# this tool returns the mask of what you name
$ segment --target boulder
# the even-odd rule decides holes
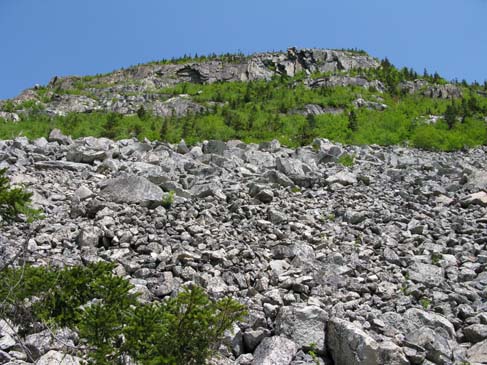
[[[305,350],[313,349],[321,354],[325,352],[325,329],[326,321],[328,317],[326,312],[318,307],[314,306],[307,306],[301,307],[297,306],[281,307],[276,319],[275,328],[276,335],[284,336],[291,339],[301,348]]]
[[[67,145],[69,145],[73,143],[71,137],[65,135],[58,129],[54,129],[49,133],[48,140],[50,142],[56,142],[60,144]]]
[[[254,359],[251,365],[289,365],[297,353],[298,347],[293,341],[281,336],[275,336],[264,338],[254,352]]]
[[[137,204],[148,207],[154,208],[162,204],[162,201],[164,194],[161,188],[151,182],[143,177],[130,175],[128,176],[116,178],[105,181],[101,189],[100,195],[107,200],[117,203],[122,203]]]
[[[362,330],[355,325],[347,321],[337,318],[333,318],[328,322],[327,339],[328,347],[335,364],[340,365],[408,365],[410,364],[403,352],[399,347],[391,342],[379,343]]]
[[[62,353],[58,351],[52,350],[45,354],[37,360],[36,365],[54,365],[52,364],[61,365],[80,365],[83,363],[81,358],[67,354]]]

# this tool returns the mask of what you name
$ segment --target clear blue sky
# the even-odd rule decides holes
[[[37,83],[46,84],[53,75],[83,75],[107,72],[134,64],[191,53],[205,54],[241,51],[247,53],[258,51],[286,49],[290,46],[330,48],[361,48],[380,58],[387,57],[397,66],[409,66],[421,73],[425,67],[431,72],[437,71],[448,79],[456,78],[482,82],[487,78],[487,0],[214,0],[0,0],[0,98],[12,97]]]

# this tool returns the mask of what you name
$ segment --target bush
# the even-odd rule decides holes
[[[338,163],[346,167],[350,167],[354,165],[355,161],[355,154],[351,154],[345,153],[346,154],[342,154],[338,159]]]
[[[79,332],[80,336],[89,347],[91,360],[97,364],[114,364],[123,356],[128,355],[140,364],[202,364],[210,356],[226,330],[236,321],[241,319],[245,314],[245,308],[233,299],[225,298],[218,301],[211,300],[200,287],[185,288],[177,297],[167,299],[161,303],[143,304],[137,302],[136,297],[131,291],[133,287],[128,281],[112,274],[114,264],[104,263],[97,263],[82,267],[78,266],[65,269],[26,266],[19,269],[6,269],[0,272],[0,312],[3,318],[9,318],[19,329],[19,335],[29,334],[42,323],[69,327]]]
[[[31,205],[31,200],[32,193],[25,191],[22,187],[15,188],[11,188],[9,179],[5,176],[7,169],[0,169],[0,224],[9,222],[15,219],[21,214],[25,215],[28,221],[35,219],[40,217],[40,211],[32,208]]]

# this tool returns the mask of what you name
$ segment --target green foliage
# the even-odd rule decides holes
[[[431,263],[434,265],[439,265],[439,263],[443,257],[444,256],[440,253],[433,252],[432,254],[431,252]]]
[[[41,211],[32,208],[31,201],[32,194],[21,187],[12,188],[10,184],[10,181],[6,175],[7,169],[0,169],[0,224],[10,222],[22,214],[26,217],[28,222],[30,222],[41,217]]]
[[[245,314],[245,309],[241,304],[229,298],[225,298],[218,301],[211,301],[201,288],[194,287],[183,291],[175,298],[171,298],[159,304],[139,306],[131,313],[123,333],[127,340],[122,349],[142,364],[203,364],[211,354],[215,346],[221,339],[224,333],[236,321],[242,319]]]
[[[167,209],[170,209],[172,206],[174,202],[175,192],[173,191],[169,191],[169,193],[164,196],[162,202],[162,206]]]
[[[423,298],[419,300],[419,301],[421,305],[425,310],[429,308],[431,304],[431,301],[427,298]]]
[[[456,106],[452,100],[452,104],[448,105],[446,109],[443,117],[448,127],[448,129],[452,130],[456,122],[457,116],[457,110]]]
[[[358,87],[333,87],[309,88],[301,81],[308,76],[302,73],[294,78],[279,76],[267,81],[229,82],[206,84],[182,83],[156,91],[162,100],[175,95],[186,94],[206,108],[204,113],[181,116],[156,117],[142,107],[133,115],[123,116],[112,113],[89,113],[50,118],[41,113],[24,115],[19,123],[0,123],[0,138],[9,139],[21,134],[31,138],[45,136],[54,128],[58,128],[64,133],[76,138],[87,135],[117,139],[136,137],[140,139],[161,140],[176,143],[183,139],[190,145],[206,139],[240,139],[247,143],[266,141],[276,138],[283,144],[292,147],[309,144],[316,136],[347,144],[375,144],[384,145],[405,144],[432,150],[451,150],[484,144],[487,129],[484,120],[487,110],[487,98],[483,96],[480,85],[462,86],[464,98],[454,103],[455,118],[450,117],[453,107],[452,101],[425,97],[421,94],[403,95],[399,92],[399,83],[405,80],[413,80],[419,77],[415,70],[404,68],[398,71],[386,58],[377,69],[346,71],[349,75],[381,80],[387,87],[387,92],[383,93]],[[358,97],[372,101],[378,101],[389,106],[386,110],[353,109],[353,103]],[[90,88],[102,85],[103,77],[83,77],[78,80],[83,92],[89,92]],[[325,108],[335,108],[338,112],[304,116],[300,114],[310,103]],[[446,116],[438,122],[430,125],[424,121],[429,115]],[[426,73],[427,81],[442,83],[441,76]],[[329,74],[315,74],[310,77],[322,77]],[[190,62],[191,58],[183,58],[181,62]],[[348,114],[339,110],[354,110]]]
[[[338,159],[338,163],[346,167],[350,167],[354,165],[355,161],[355,154],[350,154],[344,153],[346,154],[342,154]]]
[[[226,330],[230,328],[235,321],[241,320],[246,313],[244,306],[232,299],[226,298],[216,301],[210,299],[201,288],[194,287],[183,290],[179,295],[159,303],[143,304],[136,301],[136,295],[131,293],[132,285],[126,280],[112,274],[115,264],[97,263],[85,267],[51,268],[26,266],[18,269],[8,268],[0,271],[0,314],[19,326],[19,334],[24,335],[29,333],[37,322],[69,327],[78,331],[82,339],[89,347],[91,361],[96,364],[114,364],[124,355],[129,355],[140,364],[202,364],[210,356]]]
[[[358,126],[357,117],[355,111],[352,109],[349,114],[348,119],[348,127],[352,132],[356,132],[358,130]]]
[[[1,109],[6,112],[14,112],[16,109],[16,107],[14,103],[10,100],[6,100],[3,104]]]

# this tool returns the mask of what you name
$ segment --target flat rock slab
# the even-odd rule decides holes
[[[140,204],[147,207],[154,208],[161,205],[164,193],[163,193],[162,189],[145,178],[138,176],[126,176],[118,178],[112,179],[105,182],[100,194],[106,199],[118,203]]]
[[[79,171],[90,170],[93,168],[88,164],[66,161],[57,160],[47,161],[39,161],[34,164],[35,168],[40,169],[60,169],[74,171]]]
[[[412,281],[421,283],[427,285],[425,286],[433,287],[441,285],[445,279],[445,273],[443,268],[434,265],[428,264],[419,263],[415,263],[408,269],[409,276]]]

